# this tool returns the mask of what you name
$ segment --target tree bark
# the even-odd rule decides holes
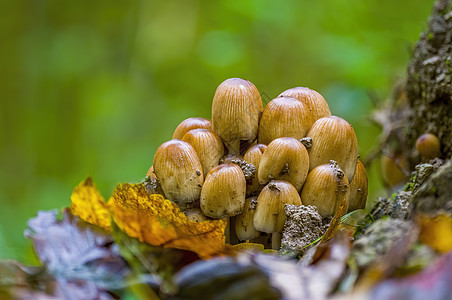
[[[452,155],[452,0],[439,0],[435,4],[428,28],[421,36],[414,50],[413,56],[408,67],[406,88],[407,104],[403,109],[409,110],[403,114],[407,125],[399,134],[402,151],[408,159],[412,168],[421,160],[415,148],[416,140],[421,134],[428,132],[435,134],[441,140],[441,158],[449,160]]]

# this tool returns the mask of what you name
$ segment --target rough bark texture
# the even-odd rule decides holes
[[[412,167],[419,162],[418,154],[414,151],[416,140],[421,134],[428,132],[436,134],[441,141],[442,159],[451,158],[452,152],[452,0],[440,0],[436,2],[432,16],[429,22],[428,30],[422,34],[415,48],[412,59],[408,68],[408,75],[406,88],[408,105],[405,109],[411,110],[407,117],[407,125],[402,132],[402,143],[408,147],[403,150],[409,151],[408,156]]]

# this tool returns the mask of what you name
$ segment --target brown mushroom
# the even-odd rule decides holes
[[[213,129],[220,137],[227,147],[230,154],[240,154],[240,141],[246,141],[253,142],[257,136],[259,120],[263,110],[263,106],[260,94],[256,87],[249,81],[237,78],[232,78],[226,80],[217,87],[212,105],[212,123]]]
[[[358,209],[364,209],[366,205],[368,192],[368,180],[365,167],[360,160],[358,160],[357,167],[353,180],[350,183],[350,194],[349,207],[348,211],[352,211]]]
[[[308,107],[300,101],[290,97],[279,97],[281,98],[276,98],[269,102],[264,109],[259,125],[258,139],[258,143],[268,144],[276,138],[285,137],[292,137],[298,139],[304,138],[314,122],[312,114]]]
[[[189,131],[195,129],[208,129],[212,130],[212,126],[211,121],[208,120],[204,118],[196,117],[192,117],[187,119],[186,119],[179,124],[175,130],[173,134],[173,139],[182,139],[185,134]]]
[[[312,205],[317,207],[319,214],[323,217],[329,217],[334,215],[339,208],[343,201],[345,201],[346,205],[345,211],[347,211],[349,204],[350,191],[348,179],[335,161],[330,161],[330,163],[321,165],[314,168],[308,175],[301,193],[301,199],[304,205]]]
[[[244,155],[243,159],[248,163],[252,164],[256,168],[254,178],[253,176],[251,180],[247,182],[247,195],[251,194],[257,191],[263,186],[259,183],[258,174],[259,165],[263,154],[267,148],[267,146],[263,144],[258,144],[249,148]]]
[[[164,192],[168,199],[178,204],[182,209],[192,202],[200,196],[203,180],[202,166],[194,148],[189,144],[181,140],[175,139],[163,143],[156,151],[153,164],[154,168],[154,172]]]
[[[291,97],[295,98],[305,104],[312,113],[314,121],[318,120],[318,119],[323,117],[330,116],[331,114],[328,104],[321,94],[314,90],[310,89],[306,87],[296,87],[287,90],[281,93],[278,97]]]
[[[217,134],[212,131],[208,129],[193,129],[186,133],[182,139],[184,141],[192,145],[196,151],[202,165],[203,169],[203,174],[207,174],[211,169],[219,164],[219,160],[224,154],[224,146],[221,140]]]
[[[355,132],[350,124],[342,118],[335,116],[319,118],[313,125],[307,134],[312,140],[312,146],[308,149],[309,155],[310,171],[320,165],[329,163],[330,159],[336,161],[341,169],[344,171],[349,181],[353,180],[353,177],[355,172],[358,159],[358,144]]]
[[[272,180],[285,180],[289,182],[299,191],[300,191],[308,173],[309,165],[309,158],[307,150],[300,141],[290,137],[284,137],[273,140],[268,146],[262,156],[258,170],[258,177],[260,184],[265,184]]]
[[[267,184],[259,195],[253,220],[254,228],[258,231],[272,233],[272,248],[278,250],[281,242],[281,234],[286,218],[284,207],[285,204],[300,205],[302,204],[299,194],[293,185],[286,181],[280,180],[274,180]]]

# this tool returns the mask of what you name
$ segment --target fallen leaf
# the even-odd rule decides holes
[[[174,248],[196,252],[202,258],[208,258],[215,255],[234,253],[232,248],[225,244],[224,230],[227,223],[226,219],[221,220],[207,221],[199,223],[191,221],[182,213],[177,205],[157,194],[150,195],[143,183],[133,184],[119,184],[107,204],[89,177],[75,188],[71,197],[71,212],[87,222],[108,230],[112,227],[111,220],[112,216],[119,228],[130,236],[155,246],[161,246],[167,248]]]
[[[44,267],[31,267],[25,266],[18,262],[13,260],[4,260],[0,262],[0,299],[57,299],[53,294],[55,287],[55,279],[49,274],[48,274]]]
[[[176,289],[173,279],[173,275],[178,271],[187,265],[192,263],[200,259],[196,253],[189,251],[170,248],[166,248],[154,246],[131,237],[122,231],[113,222],[113,235],[115,242],[119,246],[120,252],[132,270],[134,278],[130,278],[133,282],[137,282],[134,292],[139,285],[141,292],[145,291],[146,299],[159,299],[156,295],[160,293],[167,294],[173,294]],[[143,278],[144,275],[148,278]]]
[[[273,255],[266,255],[254,252],[246,252],[238,256],[238,260],[243,263],[247,262],[251,264],[256,265],[268,274],[271,285],[279,289],[283,295],[283,299],[295,300],[304,299],[326,299],[335,289],[346,269],[346,262],[349,256],[350,250],[350,236],[345,232],[339,232],[330,240],[329,247],[328,256],[315,264],[309,265],[304,264],[295,260],[290,260]]]
[[[180,210],[176,204],[156,194],[152,195],[148,194],[145,187],[141,182],[137,184],[119,184],[108,202],[110,211],[116,224],[119,228],[130,236],[146,242],[152,245],[187,250],[195,252],[202,258],[208,258],[229,251],[225,243],[224,231],[227,224],[225,219],[197,223],[189,220]]]
[[[419,215],[416,220],[420,227],[420,234],[419,238],[420,242],[430,246],[435,250],[440,253],[445,253],[452,250],[452,219],[450,215],[445,214],[441,214],[433,217],[426,215]]]
[[[254,263],[247,260],[248,256],[244,255],[243,261],[230,257],[222,257],[196,262],[186,267],[176,274],[175,281],[180,290],[174,299],[196,300],[200,299],[207,300],[230,300],[228,299],[241,300],[259,299],[272,300],[281,299],[281,292],[270,284],[268,275],[264,270]]]
[[[82,220],[73,215],[66,209],[63,213],[63,219],[58,219],[58,211],[38,212],[38,216],[29,220],[25,235],[32,240],[35,252],[48,271],[55,279],[57,284],[55,295],[68,299],[113,299],[111,291],[126,286],[125,280],[130,271],[126,263],[120,255],[118,248],[113,242],[111,235],[105,231]]]
[[[107,230],[111,228],[111,222],[110,213],[108,209],[107,204],[104,199],[95,186],[91,178],[89,177],[73,189],[74,190],[71,196],[71,212],[85,221],[103,228]]]
[[[372,299],[441,299],[450,299],[452,292],[452,252],[443,255],[441,258],[421,272],[411,276],[397,279],[389,279],[375,286],[369,293]]]

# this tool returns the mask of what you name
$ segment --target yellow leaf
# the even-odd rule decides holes
[[[429,216],[425,215],[420,215],[417,219],[417,221],[420,226],[420,234],[419,238],[420,242],[428,245],[438,252],[443,253],[447,252],[452,250],[452,220],[451,215],[441,214],[434,217]]]
[[[180,211],[178,206],[172,202],[164,199],[161,195],[149,195],[146,190],[144,184],[121,184],[118,185],[108,203],[113,218],[118,227],[130,236],[146,242],[152,245],[170,248],[176,248],[195,252],[202,258],[206,258],[226,251],[224,231],[227,223],[226,219],[211,221],[206,221],[198,223],[188,220],[186,216]]]
[[[96,188],[91,178],[89,177],[76,187],[75,187],[71,197],[71,212],[85,221],[103,228],[109,230],[111,229],[111,222],[110,213],[108,209],[107,204],[102,196]]]

